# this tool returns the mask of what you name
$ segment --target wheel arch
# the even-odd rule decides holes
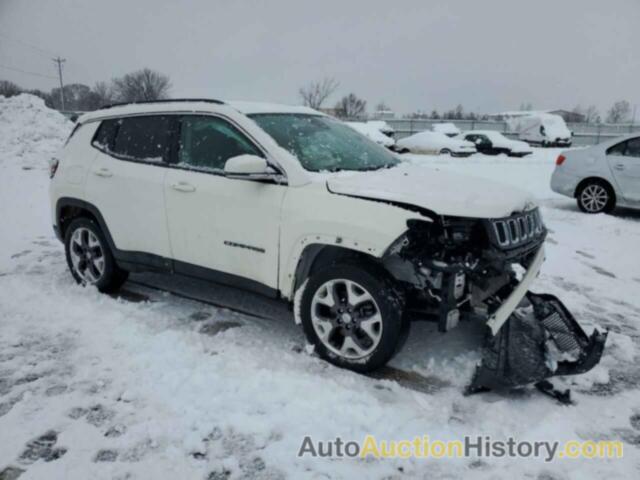
[[[578,192],[588,183],[592,182],[596,182],[601,183],[608,187],[610,191],[613,196],[613,200],[617,203],[617,197],[616,192],[614,187],[610,181],[602,177],[596,176],[590,176],[581,180],[576,186],[573,195],[574,199],[578,197]]]
[[[344,246],[321,243],[315,243],[305,246],[298,259],[293,275],[290,294],[291,298],[302,284],[317,270],[329,264],[348,260],[365,262],[376,266],[382,268],[381,260],[373,255],[365,252]]]
[[[97,207],[90,203],[76,198],[68,197],[60,197],[56,203],[56,226],[63,240],[66,233],[66,229],[72,221],[76,218],[82,217],[89,218],[96,222],[102,231],[112,251],[116,251],[115,245],[105,221],[102,215]]]

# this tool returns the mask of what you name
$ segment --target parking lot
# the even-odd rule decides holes
[[[533,291],[558,294],[588,331],[597,326],[611,330],[602,363],[583,376],[554,379],[558,386],[572,388],[575,406],[563,406],[532,388],[467,396],[463,395],[478,359],[483,326],[466,322],[445,336],[429,323],[414,323],[406,348],[382,371],[366,376],[333,367],[307,351],[303,336],[286,307],[254,296],[185,279],[144,275],[133,276],[120,295],[108,296],[76,285],[66,269],[63,248],[51,231],[47,199],[48,177],[42,158],[57,148],[69,130],[48,124],[17,151],[12,145],[0,144],[1,208],[0,306],[0,466],[23,471],[24,478],[151,478],[161,475],[174,478],[352,478],[357,477],[416,478],[512,478],[565,479],[589,476],[623,478],[640,462],[640,369],[636,366],[640,349],[640,279],[637,246],[640,242],[640,215],[627,210],[593,217],[580,213],[573,200],[555,195],[547,186],[558,150],[538,149],[525,159],[478,155],[463,159],[446,156],[404,155],[405,160],[429,168],[453,170],[523,186],[531,191],[541,203],[549,234],[546,244],[547,258]],[[625,441],[624,458],[605,460],[561,460],[550,465],[539,459],[371,460],[297,458],[305,434],[320,440],[342,438],[360,440],[368,433],[386,440],[426,435],[451,440],[472,432],[497,438],[556,439],[617,439]]]

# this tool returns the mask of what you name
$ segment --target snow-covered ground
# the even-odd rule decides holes
[[[558,294],[589,331],[595,324],[611,330],[602,364],[583,376],[553,380],[572,388],[576,406],[562,406],[531,388],[508,394],[462,395],[478,357],[482,328],[467,323],[447,334],[438,333],[430,323],[414,323],[408,344],[388,369],[369,377],[338,369],[306,353],[302,334],[287,309],[274,302],[220,287],[172,278],[147,275],[133,277],[119,296],[106,296],[76,285],[67,271],[62,246],[53,235],[49,216],[47,161],[73,126],[29,96],[0,101],[0,473],[0,478],[41,479],[254,478],[274,479],[427,478],[520,478],[543,479],[635,478],[640,467],[640,214],[628,211],[590,217],[578,211],[573,201],[555,195],[547,188],[557,150],[538,150],[527,159],[475,156],[463,160],[447,157],[405,156],[410,162],[461,171],[529,188],[540,200],[550,233],[547,245],[547,260],[533,290]],[[428,435],[433,439],[459,439],[466,435],[491,435],[493,439],[566,440],[622,439],[625,443],[623,460],[517,460],[513,459],[397,460],[310,459],[296,457],[305,434],[317,440],[362,440],[367,433],[384,440]],[[236,306],[242,314],[216,305]]]

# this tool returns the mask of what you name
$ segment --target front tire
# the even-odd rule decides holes
[[[372,371],[386,364],[400,348],[408,333],[408,324],[403,317],[403,303],[400,295],[392,282],[383,271],[368,265],[347,264],[329,267],[311,275],[301,299],[300,310],[303,329],[308,340],[320,357],[335,365],[362,373]]]
[[[74,279],[81,285],[94,285],[100,292],[114,292],[127,280],[128,272],[123,270],[118,267],[104,235],[98,225],[92,219],[81,217],[72,221],[65,232],[65,251],[68,266]]]
[[[440,152],[441,155],[450,155],[452,154],[451,150],[444,148],[446,149],[442,149]]]
[[[612,188],[603,181],[593,180],[587,182],[579,188],[576,196],[579,209],[583,212],[591,214],[602,213],[607,213],[613,210],[615,206],[615,195]]]

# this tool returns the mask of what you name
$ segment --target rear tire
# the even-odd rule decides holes
[[[446,149],[442,149],[440,152],[441,155],[451,155],[451,150],[444,148]]]
[[[101,229],[92,219],[81,217],[72,221],[67,228],[65,234],[65,251],[68,266],[74,279],[81,285],[94,285],[99,291],[107,293],[116,291],[128,279],[128,272],[119,268],[116,263],[108,243]]]
[[[300,313],[303,329],[307,339],[320,357],[337,366],[362,373],[374,370],[384,365],[398,352],[408,335],[409,323],[403,316],[403,302],[400,294],[385,272],[371,265],[350,263],[341,265],[333,265],[317,272],[310,277],[301,298]]]
[[[578,206],[581,211],[590,214],[603,213],[610,213],[615,207],[616,200],[614,192],[610,185],[603,181],[599,180],[589,180],[579,187],[576,196]]]

